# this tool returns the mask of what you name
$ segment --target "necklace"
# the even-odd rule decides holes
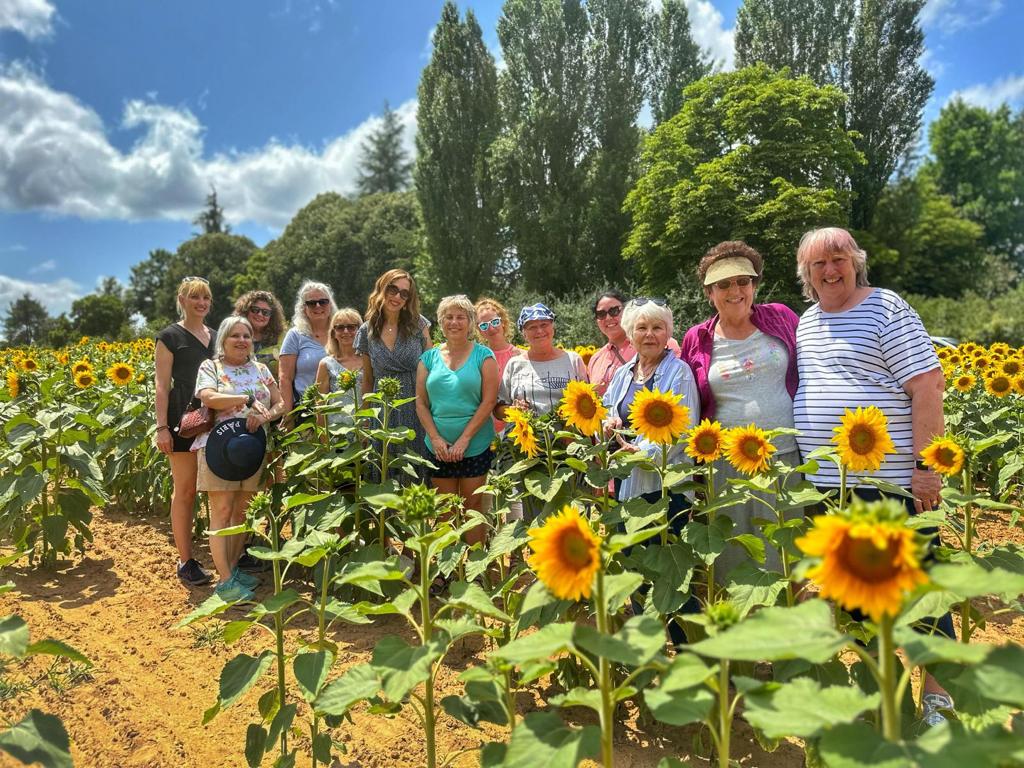
[[[645,374],[642,365],[638,360],[636,368],[635,381],[639,384],[644,384],[654,373],[653,369],[650,373]]]

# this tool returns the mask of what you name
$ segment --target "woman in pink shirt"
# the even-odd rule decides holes
[[[477,333],[481,341],[490,348],[496,359],[499,382],[509,360],[521,354],[521,350],[510,342],[509,337],[514,334],[514,328],[511,324],[506,308],[499,302],[490,298],[482,298],[475,303],[477,326]],[[504,427],[504,422],[494,419],[495,430],[500,433]]]
[[[613,289],[600,294],[595,302],[593,309],[595,320],[599,330],[608,340],[606,344],[593,354],[587,366],[588,380],[595,388],[599,396],[603,396],[615,372],[636,354],[621,324],[621,314],[627,299],[618,291]]]

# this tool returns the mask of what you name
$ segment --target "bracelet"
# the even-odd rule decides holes
[[[166,425],[159,425],[156,427],[156,431],[158,432],[162,430],[166,430],[170,431],[170,427]]]

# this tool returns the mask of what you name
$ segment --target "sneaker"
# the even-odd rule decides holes
[[[191,587],[196,587],[208,584],[212,581],[212,574],[201,567],[201,566],[194,558],[190,558],[187,562],[177,564],[177,576],[182,582]]]
[[[252,601],[255,597],[253,591],[239,582],[233,575],[229,580],[220,584],[216,587],[215,593],[219,596],[226,602]]]
[[[936,693],[925,693],[922,698],[922,704],[923,712],[922,720],[927,726],[934,727],[940,725],[949,719],[943,711],[953,711],[953,700],[947,695]]]
[[[239,559],[237,566],[240,570],[244,571],[261,573],[267,571],[272,567],[270,561],[259,559],[244,551]]]
[[[236,566],[232,573],[232,578],[243,586],[249,589],[256,589],[261,583],[259,578],[243,571],[238,567]]]

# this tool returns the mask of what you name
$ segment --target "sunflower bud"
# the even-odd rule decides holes
[[[385,400],[385,402],[389,402],[397,398],[401,391],[401,383],[397,378],[389,377],[384,377],[379,380],[377,384],[377,390]]]
[[[742,618],[736,605],[732,602],[728,600],[723,600],[707,606],[705,612],[712,625],[720,631],[728,628],[738,623]]]
[[[249,510],[254,516],[258,516],[262,512],[269,510],[271,503],[271,497],[265,492],[260,492],[253,496],[249,503]]]
[[[338,388],[341,392],[346,392],[351,390],[355,387],[357,380],[357,373],[349,370],[344,370],[338,374],[337,384]]]
[[[436,508],[437,494],[436,489],[428,488],[422,484],[416,484],[405,488],[402,495],[405,516],[408,521],[415,522],[427,519],[434,516]]]

